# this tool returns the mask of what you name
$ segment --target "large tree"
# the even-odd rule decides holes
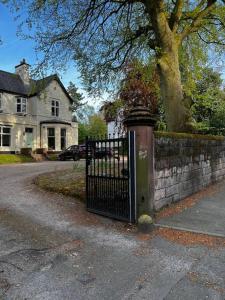
[[[85,101],[82,93],[78,92],[78,88],[76,86],[73,82],[69,82],[69,84],[67,88],[67,90],[73,101],[71,108],[72,111],[75,115],[77,119],[80,123],[84,123],[88,121],[90,116],[94,115],[95,113],[95,108],[87,103],[89,101]]]
[[[19,0],[1,0],[5,2],[13,2],[14,7],[18,8],[27,6],[28,12],[28,17],[25,23],[29,26],[35,26],[35,38],[39,45],[38,49],[45,53],[44,61],[58,67],[71,58],[77,61],[85,83],[90,90],[102,88],[106,86],[112,87],[112,83],[119,78],[119,72],[127,60],[135,57],[145,60],[154,54],[159,71],[161,95],[164,101],[168,130],[185,131],[189,118],[189,109],[186,105],[182,84],[180,69],[180,51],[187,46],[192,49],[192,42],[197,41],[200,45],[205,44],[205,49],[207,53],[207,47],[215,45],[214,50],[222,50],[225,44],[225,13],[224,0],[109,0],[56,0],[52,1],[42,0],[33,0],[29,1]]]
[[[71,97],[73,101],[71,108],[73,112],[75,112],[79,110],[85,103],[83,102],[84,98],[82,94],[78,92],[78,89],[74,83],[70,81],[68,87],[67,86],[67,91]]]

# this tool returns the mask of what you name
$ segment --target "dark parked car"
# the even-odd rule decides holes
[[[64,150],[60,153],[59,152],[58,158],[59,160],[63,160],[72,159],[76,161],[77,160],[82,159],[80,158],[85,158],[86,154],[86,149],[85,145],[73,145]]]
[[[86,158],[86,145],[74,145],[72,146],[71,146],[60,153],[59,152],[58,158],[59,160],[63,160],[72,159],[76,161],[77,160],[84,158]],[[111,149],[104,147],[99,148],[95,147],[90,147],[89,152],[88,154],[89,158],[101,159],[105,157],[109,157],[113,156],[112,151]]]

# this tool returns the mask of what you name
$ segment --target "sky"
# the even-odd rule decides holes
[[[0,70],[2,70],[14,73],[16,67],[24,57],[30,65],[34,65],[37,61],[36,60],[36,54],[34,48],[35,46],[34,41],[28,40],[23,40],[17,36],[17,29],[18,23],[8,8],[4,5],[0,3],[0,37],[4,43],[0,47]],[[71,63],[65,73],[60,73],[60,78],[65,86],[67,87],[70,80],[75,83],[79,90],[79,92],[82,92],[87,100],[87,96],[85,92],[82,88],[81,82],[79,79],[79,73],[73,63]],[[98,101],[93,105],[98,107]]]

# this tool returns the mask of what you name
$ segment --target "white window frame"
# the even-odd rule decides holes
[[[63,127],[64,128],[60,128],[60,144],[61,150],[62,150],[66,149],[67,143],[67,128]],[[62,139],[64,139],[64,144],[65,142],[64,148],[62,148]],[[62,130],[65,130],[65,135],[62,135]]]
[[[59,100],[53,100],[55,99],[51,100],[51,115],[57,117],[59,117],[59,110],[60,104]]]
[[[56,148],[56,131],[55,127],[48,127],[47,130],[48,144],[48,148],[49,150],[53,150],[53,152]],[[49,138],[54,139],[54,147],[53,148],[49,148]],[[50,135],[49,132],[52,128],[54,132],[54,135]]]
[[[16,110],[17,113],[27,114],[27,98],[19,97],[17,97]],[[18,110],[19,104],[20,106],[20,110]]]
[[[0,147],[11,147],[11,139],[12,135],[10,134],[12,134],[11,129],[11,127],[2,125],[0,125]],[[9,145],[7,146],[3,146],[3,136],[7,136],[6,135],[10,137],[9,140]],[[9,133],[5,133],[3,132],[4,130],[2,129],[7,128],[9,129]]]

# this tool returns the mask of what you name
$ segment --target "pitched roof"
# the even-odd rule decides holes
[[[54,75],[51,75],[39,80],[32,80],[31,83],[29,92],[29,96],[33,96],[36,95],[46,88],[53,80],[56,80],[63,90],[64,92],[67,96],[71,102],[72,104],[73,102],[73,100],[59,78],[57,74],[52,74]]]
[[[12,93],[23,95],[27,95],[28,91],[19,75],[3,71],[0,70],[0,90],[5,91]]]
[[[72,103],[74,101],[73,100],[67,91],[57,75],[58,74],[51,75],[42,79],[38,80],[35,80],[31,79],[30,87],[26,87],[23,82],[19,75],[16,74],[3,71],[0,70],[0,91],[5,91],[11,93],[25,96],[30,97],[38,94],[43,90],[54,80],[56,80]]]
[[[49,83],[51,83],[52,80],[56,79],[56,77],[54,77],[58,75],[50,75],[50,76],[44,78],[39,80],[31,80],[30,88],[29,91],[29,95],[31,96],[35,95],[39,93],[45,88],[47,87]]]

